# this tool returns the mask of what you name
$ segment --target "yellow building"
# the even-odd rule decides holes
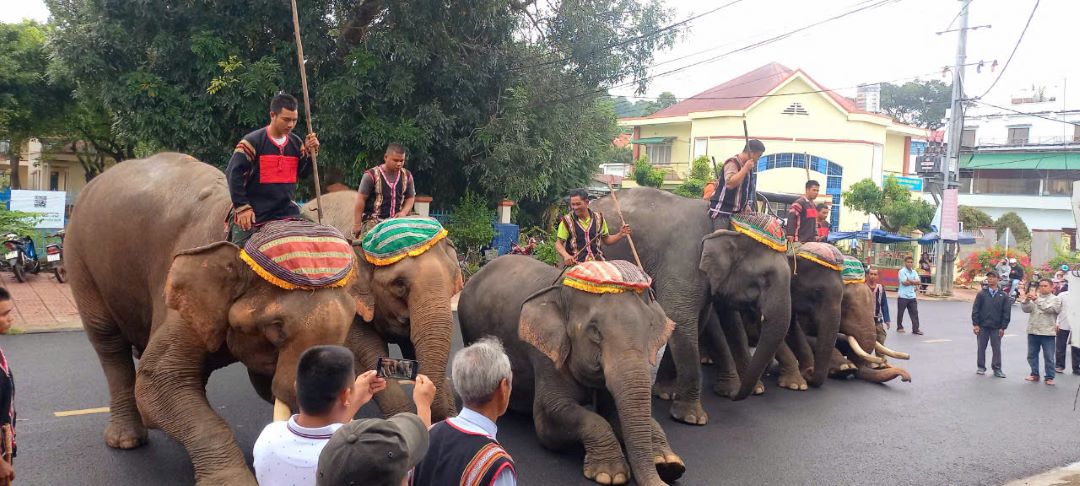
[[[689,170],[691,160],[703,155],[714,157],[718,165],[741,150],[744,143],[743,121],[746,120],[750,138],[760,139],[766,146],[766,156],[759,160],[757,189],[761,191],[801,194],[808,177],[807,160],[809,164],[809,178],[821,182],[823,194],[831,195],[834,205],[830,220],[834,231],[858,230],[869,221],[867,215],[842,207],[840,194],[856,182],[869,178],[880,184],[887,175],[905,176],[912,168],[911,140],[925,140],[927,134],[924,129],[904,125],[885,115],[857,109],[855,102],[824,88],[802,71],[771,63],[678,103],[647,117],[619,119],[620,126],[633,127],[634,158],[644,154],[654,166],[668,169],[674,180],[682,180]]]

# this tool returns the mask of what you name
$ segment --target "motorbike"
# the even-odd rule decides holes
[[[63,243],[65,234],[65,230],[61,230],[56,233],[48,236],[48,238],[55,238],[59,239],[59,243],[48,244],[46,247],[46,267],[51,268],[58,282],[63,283],[67,282],[66,270],[62,256]]]
[[[42,269],[41,261],[39,261],[35,246],[32,238],[28,236],[19,236],[15,234],[7,234],[3,244],[7,251],[4,256],[4,260],[12,270],[17,281],[21,283],[26,281],[26,274],[30,273],[35,274],[39,273]]]

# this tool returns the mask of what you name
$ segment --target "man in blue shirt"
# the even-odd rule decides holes
[[[909,256],[904,259],[904,267],[899,270],[898,277],[899,283],[897,303],[898,307],[898,317],[897,332],[904,333],[903,322],[905,310],[910,313],[912,324],[912,334],[921,335],[917,303],[916,296],[916,288],[920,283],[920,279],[918,274],[913,268],[913,258]]]

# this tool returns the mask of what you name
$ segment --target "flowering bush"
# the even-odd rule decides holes
[[[957,279],[962,283],[970,283],[978,276],[984,275],[988,272],[994,270],[995,265],[1003,258],[1016,258],[1018,262],[1025,269],[1025,276],[1031,275],[1032,271],[1030,257],[1019,252],[1012,248],[1009,249],[1007,255],[1003,248],[999,247],[995,247],[979,252],[971,252],[962,262],[962,269]]]

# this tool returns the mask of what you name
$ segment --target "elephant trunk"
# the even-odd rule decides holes
[[[429,287],[422,289],[413,289],[409,297],[410,319],[410,339],[415,348],[416,358],[420,364],[420,372],[429,377],[437,388],[435,399],[432,405],[432,422],[439,421],[455,414],[452,388],[446,374],[453,326],[453,317],[450,305],[450,289]]]
[[[614,354],[604,353],[614,358],[605,360],[604,374],[607,388],[613,396],[620,423],[627,454],[627,459],[637,484],[651,486],[666,485],[659,476],[656,467],[653,439],[653,424],[651,410],[651,393],[650,372],[645,357],[640,357],[640,350]],[[639,360],[628,359],[625,357],[639,355]]]
[[[815,318],[817,325],[817,340],[814,346],[814,361],[815,365],[814,372],[807,382],[812,386],[819,387],[824,384],[827,379],[835,345],[835,341],[840,325],[841,303],[837,301],[830,301],[825,303],[824,307]]]
[[[857,371],[856,376],[860,379],[871,382],[878,383],[885,383],[899,377],[905,382],[911,382],[910,374],[904,369],[890,366],[885,368],[877,369],[870,368],[864,364],[860,364]]]
[[[739,391],[732,399],[737,400],[743,400],[750,395],[757,384],[765,369],[772,361],[780,344],[784,342],[790,323],[791,311],[790,294],[784,285],[785,291],[777,293],[775,297],[770,295],[768,299],[761,298],[761,320],[760,333],[756,349],[746,369],[744,375],[740,377],[741,382]]]

